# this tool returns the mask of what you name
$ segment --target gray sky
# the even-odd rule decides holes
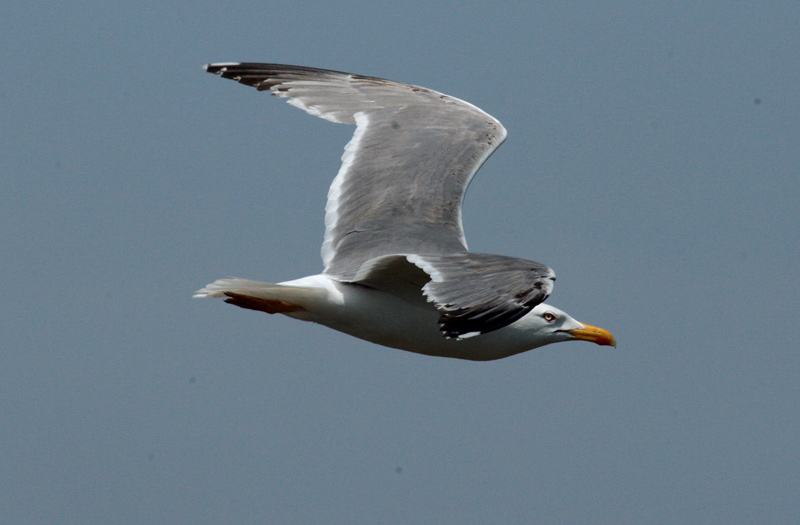
[[[467,2],[456,3],[334,2],[144,3],[5,2],[0,9],[3,74],[0,83],[0,268],[5,296],[0,314],[3,365],[0,369],[0,506],[6,523],[711,523],[800,521],[800,212],[800,31],[798,2],[604,3]],[[201,71],[211,61],[270,61],[336,69],[416,83],[470,101],[504,122],[510,136],[474,180],[463,213],[472,250],[518,256],[551,265],[560,276],[550,303],[615,334],[619,349],[567,342],[491,363],[460,362],[378,347],[317,326],[191,298],[192,291],[219,277],[236,276],[274,282],[319,273],[324,198],[352,129],[316,119],[276,99]]]

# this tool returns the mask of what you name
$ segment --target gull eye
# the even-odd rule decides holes
[[[551,312],[547,312],[542,315],[543,319],[547,321],[548,322],[552,322],[556,320],[556,316],[552,313]]]

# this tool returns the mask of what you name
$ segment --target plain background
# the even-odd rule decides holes
[[[0,314],[0,505],[3,523],[795,523],[800,522],[800,277],[800,31],[798,2],[140,2],[32,2],[5,2],[0,9],[0,169],[0,265],[3,299]],[[324,201],[352,128],[315,119],[273,97],[203,72],[202,64],[217,61],[270,61],[329,68],[417,83],[472,102],[505,123],[510,137],[474,180],[463,213],[471,250],[530,258],[552,266],[560,276],[550,303],[615,334],[619,349],[567,342],[487,364],[426,357],[369,344],[317,326],[190,298],[194,290],[220,277],[236,276],[276,282],[319,272]]]

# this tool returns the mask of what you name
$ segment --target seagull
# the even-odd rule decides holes
[[[325,232],[321,250],[323,273],[275,284],[236,278],[220,279],[195,292],[194,298],[220,298],[239,307],[316,323],[376,344],[420,354],[479,361],[498,360],[552,343],[576,340],[616,347],[615,339],[607,330],[581,323],[559,309],[544,303],[553,290],[555,272],[543,264],[513,257],[469,252],[462,224],[462,203],[469,184],[480,167],[508,135],[499,121],[468,102],[426,88],[385,79],[309,67],[259,63],[215,63],[204,66],[206,71],[270,93],[309,113],[332,122],[357,126],[354,135],[346,146],[340,168],[329,189],[325,211]]]

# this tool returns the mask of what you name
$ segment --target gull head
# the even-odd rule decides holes
[[[523,318],[519,321],[521,329],[525,330],[527,336],[536,341],[538,346],[559,342],[576,340],[592,342],[599,345],[616,347],[616,341],[613,335],[607,330],[580,322],[561,310],[545,303],[541,303],[535,307]]]

